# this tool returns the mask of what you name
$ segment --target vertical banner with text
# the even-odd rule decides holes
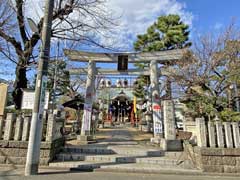
[[[91,120],[92,112],[92,104],[84,104],[84,119],[83,117],[84,122],[83,131],[90,131]]]
[[[163,133],[163,129],[162,118],[161,109],[160,105],[156,104],[154,104],[153,107],[153,114],[154,130],[154,134],[157,135],[161,134]]]

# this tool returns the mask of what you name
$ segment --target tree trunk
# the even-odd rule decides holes
[[[22,95],[23,91],[22,93],[22,88],[27,88],[27,84],[26,69],[27,71],[26,66],[23,66],[19,63],[16,68],[16,72],[15,70],[16,76],[14,84],[14,90],[12,94],[13,98],[13,99],[15,106],[16,109],[20,109],[21,107]]]

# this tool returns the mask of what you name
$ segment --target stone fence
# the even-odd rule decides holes
[[[23,115],[17,116],[13,113],[8,113],[5,118],[2,116],[0,116],[0,164],[25,164],[29,137],[31,122],[31,116],[29,115],[21,116]],[[64,124],[64,119],[60,117],[55,114],[45,114],[43,122],[42,140],[41,145],[40,160],[40,164],[46,165],[53,159],[55,154],[59,151],[62,146],[64,142],[64,138],[62,137],[61,130]]]
[[[240,173],[240,135],[239,130],[240,130],[238,122],[222,122],[218,120],[212,121],[207,121],[203,118],[196,118],[195,124],[196,126],[195,130],[197,139],[197,146],[191,147],[192,150],[188,152],[190,152],[192,159],[197,167],[205,172],[233,173]]]
[[[197,141],[197,143],[198,147],[209,147],[216,148],[214,147],[221,148],[240,148],[240,132],[239,123],[237,122],[223,122],[216,120],[218,121],[208,121],[208,122],[203,118],[196,118]]]

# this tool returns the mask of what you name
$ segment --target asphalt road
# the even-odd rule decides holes
[[[25,177],[23,174],[23,169],[16,169],[18,170],[8,169],[8,170],[0,167],[0,180],[210,180],[214,179],[221,180],[239,180],[239,176],[232,177],[228,176],[222,176],[218,175],[214,176],[210,176],[206,175],[202,176],[196,175],[197,176],[187,175],[174,175],[158,174],[154,174],[120,173],[98,172],[73,172],[57,170],[41,170],[40,174],[35,176],[31,176]]]

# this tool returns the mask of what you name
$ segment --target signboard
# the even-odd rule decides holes
[[[128,55],[119,55],[118,58],[118,71],[126,71],[128,68]]]
[[[154,105],[153,108],[153,110],[160,110],[161,109],[160,105]]]
[[[153,104],[153,121],[154,135],[162,134],[163,133],[163,129],[162,116],[161,108],[159,104]]]
[[[3,115],[4,114],[5,104],[6,106],[7,95],[8,85],[3,83],[0,83],[0,115]]]
[[[33,90],[23,90],[23,94],[22,101],[21,109],[33,109],[34,105],[35,93]],[[44,109],[48,109],[49,97],[49,93],[48,90],[45,94],[45,98]]]
[[[90,131],[91,120],[92,110],[92,104],[84,104],[84,113],[83,117],[84,115],[83,120],[84,120],[83,125],[83,131]]]

